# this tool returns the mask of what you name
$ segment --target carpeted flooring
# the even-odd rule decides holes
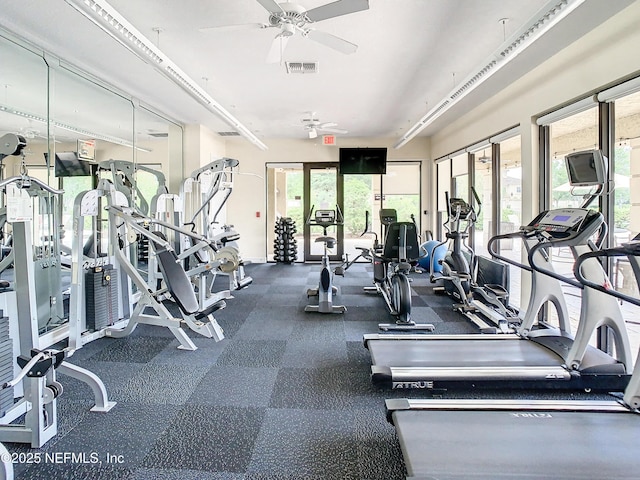
[[[334,282],[340,290],[335,302],[348,306],[345,315],[305,313],[306,289],[317,285],[320,265],[257,264],[246,267],[255,282],[237,293],[216,316],[227,338],[218,343],[189,332],[199,350],[181,351],[171,333],[163,327],[141,326],[126,339],[100,339],[79,350],[69,361],[89,369],[100,376],[117,405],[107,414],[88,412],[93,397],[88,386],[63,375],[58,376],[66,391],[59,400],[59,434],[39,450],[15,444],[5,445],[13,453],[29,452],[42,454],[40,463],[16,462],[16,479],[48,479],[206,480],[221,479],[271,480],[298,479],[403,479],[406,473],[394,427],[386,421],[384,402],[385,398],[418,397],[424,392],[395,392],[381,390],[370,383],[370,357],[362,341],[363,333],[377,333],[377,323],[391,321],[382,298],[363,292],[362,287],[372,284],[368,265],[356,264]],[[438,333],[473,333],[476,327],[451,310],[451,299],[433,295],[427,276],[413,273],[413,320],[434,323]]]

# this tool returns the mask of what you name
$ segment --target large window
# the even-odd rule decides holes
[[[549,124],[550,169],[549,208],[579,207],[583,202],[582,193],[586,193],[585,189],[579,190],[573,190],[569,184],[565,163],[565,157],[568,153],[592,149],[599,147],[598,136],[599,129],[598,114],[598,108],[594,106],[584,111],[569,116]],[[581,290],[564,282],[562,286],[573,331],[575,332],[580,315],[581,297]],[[574,256],[570,248],[552,249],[552,264],[555,271],[560,274],[569,278],[573,278],[573,273]],[[550,309],[547,320],[554,325],[557,318],[555,309]],[[592,204],[590,208],[598,208],[597,201]]]
[[[499,164],[500,174],[500,189],[499,210],[500,220],[498,224],[498,234],[504,234],[514,232],[522,225],[522,179],[521,156],[521,137],[518,135],[500,142],[500,160]],[[509,264],[510,288],[509,304],[517,308],[520,307],[521,269]],[[501,254],[516,261],[521,261],[521,251],[522,245],[519,239],[503,240],[499,245]]]
[[[455,156],[451,160],[452,190],[451,195],[457,198],[461,198],[469,202],[469,173],[468,169],[469,165],[468,160],[469,156],[466,152]]]
[[[637,188],[632,190],[632,177],[640,176],[640,91],[619,99],[615,103],[615,132],[617,140],[615,144],[614,159],[614,229],[615,237],[618,243],[631,239],[640,232],[640,193]]]
[[[447,159],[440,162],[436,165],[437,171],[437,175],[436,224],[436,238],[440,239],[444,239],[445,231],[443,224],[447,218],[447,213],[446,193],[451,191],[451,159]]]
[[[303,199],[308,193],[310,203],[317,209],[335,209],[339,199],[335,185],[340,185],[343,191],[342,202],[339,206],[344,216],[343,239],[343,250],[350,260],[356,257],[360,252],[357,247],[373,245],[374,235],[361,236],[365,230],[366,212],[369,212],[369,230],[376,233],[381,242],[383,231],[379,218],[379,209],[384,208],[396,209],[399,221],[410,221],[413,216],[420,230],[420,162],[409,161],[387,162],[387,171],[385,175],[339,175],[334,164],[316,169],[313,163],[275,163],[267,164],[267,247],[269,251],[275,239],[274,226],[278,217],[290,217],[295,221],[297,228],[296,239],[298,252],[297,261],[304,261],[304,239],[302,234],[304,223]],[[311,169],[308,188],[310,192],[305,192],[303,177],[303,170],[306,165]],[[309,250],[312,255],[321,253],[322,244],[311,245]],[[322,234],[322,229],[314,228],[311,232],[312,236],[316,237]],[[272,250],[267,252],[267,258],[273,258]],[[335,235],[335,229],[329,229],[328,234]]]
[[[582,203],[582,196],[577,191],[572,193],[568,180],[564,159],[567,154],[574,152],[599,148],[598,135],[598,110],[595,106],[587,110],[557,121],[550,124],[551,181],[550,192],[550,208],[577,207]],[[591,208],[596,208],[595,203]]]
[[[437,163],[437,209],[438,215],[437,228],[437,238],[444,238],[445,230],[442,226],[447,217],[445,192],[472,203],[478,214],[474,229],[470,231],[470,238],[465,242],[474,249],[475,255],[490,256],[487,248],[489,239],[497,233],[511,233],[521,226],[522,197],[521,141],[517,126],[511,130],[502,133],[498,136],[486,139],[447,159]],[[520,304],[520,269],[510,265],[510,304],[517,308]],[[521,260],[521,244],[518,240],[500,241],[498,246],[502,254],[517,261]],[[473,186],[480,200],[480,206],[471,192],[470,182],[473,177]],[[469,156],[473,159],[472,165],[473,171],[469,171]],[[494,154],[498,155],[499,161],[494,160]],[[500,189],[497,183],[498,176]]]
[[[382,177],[383,207],[397,210],[398,221],[410,221],[412,214],[419,227],[420,217],[420,165],[417,163],[387,163],[387,173]]]
[[[616,140],[614,148],[614,155],[613,228],[614,243],[619,245],[635,237],[640,231],[640,186],[638,182],[640,178],[640,92],[621,97],[615,101],[615,124],[614,128]],[[626,260],[618,258],[613,263],[612,279],[618,290],[638,298],[640,293],[630,265]],[[640,308],[623,302],[622,307],[630,338],[632,353],[637,355],[640,344],[640,326],[636,320],[640,314]]]
[[[480,210],[473,199],[475,209],[480,211],[475,225],[474,240],[474,249],[477,255],[490,256],[487,247],[488,241],[492,235],[492,229],[493,221],[492,217],[493,197],[492,193],[494,184],[493,177],[491,145],[475,153],[474,173],[475,183],[474,187],[481,203]]]

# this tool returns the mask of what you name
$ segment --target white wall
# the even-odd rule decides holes
[[[202,125],[193,124],[187,125],[184,131],[184,176],[188,175],[195,170],[207,164],[211,161],[227,156],[224,138]]]
[[[640,56],[637,51],[640,46],[640,2],[636,2],[535,69],[466,115],[455,121],[431,138],[431,158],[437,158],[479,141],[507,128],[520,124],[522,136],[523,188],[523,218],[530,218],[537,213],[538,197],[537,182],[538,174],[538,140],[535,118],[572,100],[586,96],[632,75],[640,75]]]
[[[264,143],[270,148],[266,151],[262,151],[243,139],[235,139],[227,141],[227,156],[239,160],[239,175],[235,178],[234,191],[228,202],[227,219],[241,235],[240,246],[243,258],[256,262],[265,262],[267,253],[266,236],[267,229],[273,226],[266,226],[266,195],[265,164],[273,162],[338,162],[338,147],[388,147],[388,161],[399,160],[416,160],[425,161],[428,157],[429,139],[417,139],[403,149],[397,150],[391,148],[396,139],[370,139],[338,138],[338,146],[323,146],[320,139],[313,140],[307,139],[288,140],[284,139],[264,139]],[[423,168],[423,185],[430,185],[429,168]]]

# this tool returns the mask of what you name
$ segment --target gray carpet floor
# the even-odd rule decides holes
[[[15,463],[16,479],[120,479],[135,480],[158,479],[202,480],[215,479],[275,480],[294,479],[403,479],[406,474],[395,429],[386,420],[384,399],[425,396],[424,391],[393,392],[373,386],[370,380],[370,357],[362,341],[363,334],[378,332],[377,323],[391,321],[382,298],[363,292],[363,287],[372,284],[368,265],[356,264],[334,282],[340,290],[335,302],[348,306],[345,315],[305,313],[306,289],[317,284],[320,265],[264,264],[246,266],[255,282],[227,302],[227,307],[215,314],[227,337],[218,343],[189,332],[199,350],[183,351],[166,327],[140,326],[128,339],[100,339],[81,349],[69,360],[100,375],[116,405],[108,414],[91,413],[92,393],[86,385],[60,374],[65,390],[59,401],[59,434],[42,448],[33,450],[17,444],[6,444],[11,453],[36,452],[44,456],[40,464]],[[476,329],[460,315],[451,311],[451,299],[433,295],[427,275],[413,274],[413,320],[434,323],[438,333],[473,333]],[[55,453],[76,453],[75,461],[48,461]],[[77,461],[83,452],[87,462]],[[455,392],[463,397],[471,394]]]

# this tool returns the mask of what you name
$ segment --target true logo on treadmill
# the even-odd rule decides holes
[[[434,381],[416,381],[414,382],[393,382],[392,389],[434,389]]]
[[[525,413],[521,412],[519,413],[513,413],[509,414],[517,418],[553,418],[553,416],[549,413]]]

